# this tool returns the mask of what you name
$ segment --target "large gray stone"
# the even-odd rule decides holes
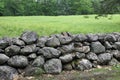
[[[9,56],[13,56],[19,54],[20,52],[20,47],[15,45],[12,45],[8,47],[5,49],[5,54]]]
[[[68,45],[63,45],[63,46],[56,48],[62,52],[62,54],[69,53],[70,53],[74,51],[74,43],[72,43]]]
[[[39,56],[33,61],[32,66],[37,67],[43,67],[43,66],[45,62],[44,57],[40,56]]]
[[[104,45],[106,48],[107,49],[111,49],[112,47],[112,45],[107,41],[105,41]]]
[[[108,64],[111,66],[115,66],[115,65],[119,64],[119,60],[118,62],[114,57]]]
[[[46,42],[46,46],[51,47],[56,47],[60,45],[60,42],[58,38],[54,37],[50,37]]]
[[[0,39],[0,48],[6,48],[9,44],[9,42],[3,38],[4,39]]]
[[[3,64],[8,61],[9,57],[4,54],[0,54],[0,65]]]
[[[21,54],[24,55],[28,55],[32,53],[36,52],[36,45],[34,44],[32,45],[28,45],[21,49]]]
[[[87,70],[92,68],[92,64],[89,60],[85,59],[82,59],[81,61],[80,59],[76,65],[76,69],[79,70],[84,71],[82,70]]]
[[[62,36],[62,35],[58,37],[59,40],[61,44],[67,44],[71,42],[72,40],[73,39],[69,36]]]
[[[8,64],[11,66],[15,67],[22,68],[26,67],[28,64],[28,59],[24,56],[15,56],[11,57],[8,61]]]
[[[105,47],[99,42],[92,42],[91,45],[91,51],[95,53],[100,53],[105,52]]]
[[[97,61],[98,59],[97,55],[95,53],[91,52],[86,55],[87,59],[91,60],[92,61]]]
[[[99,61],[98,59],[98,61],[99,63],[104,65],[108,64],[109,60],[110,62],[112,58],[112,54],[108,53],[103,53],[99,55],[98,56]]]
[[[57,74],[61,72],[62,70],[62,65],[61,60],[57,59],[52,59],[48,61],[46,61],[45,65],[44,63],[44,68],[46,72],[46,73]]]
[[[120,42],[115,42],[114,44],[114,48],[120,50]]]
[[[69,62],[73,60],[73,54],[65,54],[67,55],[60,56],[59,59],[64,63],[65,63]]]
[[[75,36],[74,41],[80,42],[85,41],[87,40],[87,36],[84,34],[79,34]]]
[[[31,44],[35,43],[38,39],[38,35],[34,32],[30,31],[27,31],[23,33],[20,38],[27,44]]]
[[[94,34],[87,34],[88,40],[89,41],[91,42],[99,40],[98,39],[98,35]]]
[[[42,48],[45,47],[45,44],[48,38],[49,37],[42,36],[44,37],[40,37],[38,40],[36,45],[38,45],[36,46]]]
[[[39,54],[41,54],[46,58],[52,58],[59,57],[61,53],[60,51],[54,48],[49,47],[45,47],[39,50]]]
[[[90,47],[88,46],[84,46],[80,47],[75,47],[75,51],[82,53],[86,53],[90,52]]]
[[[9,66],[0,66],[0,80],[13,80],[18,74],[17,70]]]
[[[104,40],[106,41],[113,42],[117,41],[116,37],[112,34],[109,34],[105,36]]]
[[[14,45],[22,46],[26,46],[25,45],[24,41],[23,41],[18,38],[13,38],[12,41]]]
[[[110,52],[112,53],[110,54],[114,54],[113,55],[116,59],[120,61],[120,51],[116,50],[114,50]]]

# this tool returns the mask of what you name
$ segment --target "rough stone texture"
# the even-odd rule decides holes
[[[48,61],[47,61],[44,66],[44,68],[46,72],[46,73],[57,74],[61,72],[62,70],[62,65],[61,60],[57,59],[52,59]]]
[[[49,37],[40,37],[38,40],[36,45],[38,46],[36,47],[41,47],[41,48],[45,47],[45,44],[48,38]]]
[[[105,41],[104,45],[106,49],[111,49],[112,47],[112,45],[107,41]]]
[[[80,71],[91,69],[92,68],[92,64],[89,60],[85,59],[81,59],[83,60],[79,60],[76,67],[77,70],[82,70]]]
[[[31,54],[27,57],[30,59],[34,59],[38,56],[34,53]]]
[[[59,59],[64,63],[65,63],[69,62],[73,60],[73,55],[71,54],[67,54],[63,56],[59,56],[61,57]]]
[[[86,55],[87,59],[91,60],[92,61],[97,61],[98,59],[97,55],[95,53],[91,52]]]
[[[0,54],[0,65],[3,64],[8,61],[9,57],[4,54]]]
[[[76,52],[87,53],[90,51],[90,47],[88,46],[84,46],[80,47],[76,47],[75,50]]]
[[[36,45],[34,44],[32,45],[28,45],[21,49],[21,54],[26,55],[28,55],[32,53],[36,52]]]
[[[87,34],[88,40],[89,41],[91,42],[99,40],[98,39],[98,35],[94,34]]]
[[[14,45],[22,46],[26,46],[25,45],[24,41],[23,41],[18,38],[13,38],[12,41]]]
[[[13,80],[16,75],[18,75],[17,70],[9,66],[0,66],[0,80]]]
[[[60,43],[59,39],[55,37],[53,37],[49,38],[46,42],[46,46],[51,47],[56,47],[60,45]]]
[[[95,53],[100,53],[105,52],[105,47],[99,42],[92,42],[91,45],[91,51]]]
[[[68,63],[68,64],[63,65],[63,70],[68,70],[68,71],[73,69],[72,64]]]
[[[75,36],[74,41],[75,41],[79,42],[80,40],[80,42],[85,41],[87,40],[87,36],[83,34],[79,34]]]
[[[41,55],[42,53],[45,58],[50,58],[59,57],[61,53],[59,50],[49,47],[45,47],[43,48],[39,51]]]
[[[115,42],[114,47],[116,48],[114,49],[120,50],[120,42]]]
[[[112,66],[114,66],[118,64],[119,64],[119,60],[118,62],[114,57],[108,64]]]
[[[12,46],[7,47],[5,50],[6,55],[11,56],[12,56],[16,55],[20,53],[20,47],[15,45],[10,45]]]
[[[61,44],[67,44],[71,42],[72,40],[73,39],[69,36],[59,36],[58,38]]]
[[[37,41],[38,40],[38,36],[35,32],[29,31],[27,31],[23,33],[20,38],[27,44],[31,44]]]
[[[115,36],[113,34],[110,34],[106,35],[104,39],[105,41],[114,42],[117,40]]]
[[[75,54],[76,58],[80,59],[85,57],[85,53],[76,52]]]
[[[41,56],[39,56],[33,61],[32,66],[37,67],[43,67],[43,66],[45,62],[44,58]]]
[[[8,61],[8,64],[11,66],[15,67],[22,68],[26,67],[28,64],[28,59],[24,56],[15,56],[11,57]]]
[[[73,43],[68,45],[64,45],[61,47],[56,48],[61,51],[63,54],[66,53],[71,53],[74,49],[74,44]]]
[[[0,48],[6,48],[9,44],[9,42],[8,41],[4,39],[0,39]]]
[[[98,55],[99,60],[97,61],[101,64],[108,64],[108,62],[112,59],[112,55],[109,53],[105,53]]]
[[[111,51],[111,55],[112,53],[114,57],[120,61],[120,51],[116,50]]]

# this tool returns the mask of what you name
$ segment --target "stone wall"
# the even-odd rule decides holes
[[[12,38],[7,38],[7,37],[0,39],[0,80],[4,79],[7,80],[12,80],[15,75],[22,74],[26,76],[29,76],[34,75],[37,70],[38,72],[39,73],[42,69],[45,73],[56,74],[57,74],[64,70],[78,70],[82,71],[87,70],[92,68],[96,68],[99,65],[103,66],[104,65],[115,65],[119,63],[120,59],[120,33],[99,34],[77,34],[73,35],[67,32],[66,32],[59,34],[52,35],[48,37],[48,36],[39,37],[35,32],[29,31],[25,31],[20,37]]]

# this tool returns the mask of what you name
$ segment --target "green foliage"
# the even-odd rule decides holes
[[[0,16],[4,16],[2,15],[9,16],[18,16],[22,15],[20,16],[27,15],[25,16],[36,15],[50,15],[54,16],[59,15],[72,15],[91,14],[96,13],[94,14],[107,13],[119,13],[120,7],[120,1],[118,0],[0,0]]]

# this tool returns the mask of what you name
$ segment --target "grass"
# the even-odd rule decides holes
[[[107,18],[103,18],[103,17],[98,19],[94,19],[95,15],[88,15],[88,18],[84,18],[86,17],[82,15],[81,16],[77,15],[78,16],[23,16],[11,17],[13,16],[9,17],[0,17],[0,37],[7,36],[13,37],[14,36],[19,36],[23,31],[30,30],[37,32],[40,36],[43,35],[49,35],[57,33],[66,32],[64,31],[70,32],[75,34],[78,33],[103,33],[116,32],[120,32],[120,16],[118,13],[116,16],[115,14],[111,20],[110,20]]]

